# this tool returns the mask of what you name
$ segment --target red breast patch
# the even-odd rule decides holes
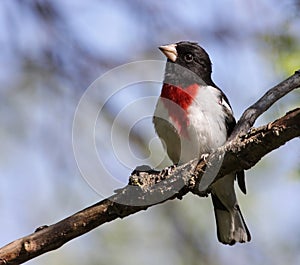
[[[161,94],[161,98],[167,100],[163,100],[164,105],[168,110],[169,115],[177,126],[178,133],[184,136],[188,136],[187,133],[187,126],[189,125],[189,121],[187,115],[187,109],[192,103],[197,93],[199,88],[199,84],[194,84],[187,87],[183,88],[168,84],[163,84],[163,86]]]

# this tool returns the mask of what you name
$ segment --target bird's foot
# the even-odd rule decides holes
[[[171,174],[172,172],[177,166],[175,163],[174,165],[172,165],[163,169],[162,168],[161,175],[165,177]]]
[[[138,166],[132,171],[131,175],[139,175],[139,173],[145,172],[151,174],[159,172],[159,171],[156,170],[152,168],[148,165],[140,165],[142,166]]]
[[[210,154],[208,153],[204,153],[206,154],[203,154],[199,157],[206,162],[207,162],[207,158],[208,158]]]

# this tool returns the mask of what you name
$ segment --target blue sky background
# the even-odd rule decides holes
[[[102,198],[86,181],[81,175],[75,160],[72,147],[72,127],[75,110],[82,95],[94,80],[116,67],[131,62],[147,60],[165,60],[157,48],[159,45],[185,40],[197,41],[209,52],[213,65],[213,78],[228,96],[237,118],[268,89],[293,73],[300,65],[300,6],[299,1],[294,0],[276,1],[272,0],[254,1],[221,0],[185,1],[136,1],[79,0],[71,1],[15,1],[5,0],[0,2],[0,44],[2,48],[0,55],[0,207],[1,211],[0,232],[0,246],[32,232],[41,225],[54,223]],[[252,235],[251,243],[229,247],[217,243],[211,200],[188,195],[181,201],[172,201],[121,220],[117,220],[72,241],[59,250],[32,260],[28,264],[190,264],[296,264],[300,263],[299,189],[299,139],[295,139],[265,157],[252,169],[247,171],[248,196],[244,196],[238,191],[241,207]],[[121,185],[125,185],[131,168],[117,159],[112,147],[110,130],[118,114],[132,103],[146,97],[159,96],[161,83],[151,82],[127,86],[108,101],[96,125],[96,146],[105,165]],[[152,153],[162,156],[163,152],[155,137],[150,117],[144,118],[130,129],[134,115],[129,113],[117,126],[121,140],[127,130],[133,132],[129,138],[117,145],[118,152],[125,152],[129,145],[132,151],[128,158],[135,165],[136,157],[146,159],[150,165],[154,163]],[[299,91],[294,91],[279,101],[257,121],[256,126],[272,121],[299,105]],[[103,103],[104,94],[108,92],[112,83],[98,90],[94,101]],[[138,105],[134,114],[144,111],[153,113],[154,104]],[[141,69],[128,74],[144,77],[144,72],[156,69]],[[82,120],[82,146],[86,141],[86,123]],[[90,158],[87,153],[83,154],[88,164]],[[149,151],[148,144],[153,140],[153,144]],[[115,82],[124,77],[118,75]]]

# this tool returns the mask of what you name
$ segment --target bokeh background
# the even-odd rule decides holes
[[[213,78],[229,97],[237,119],[243,111],[268,89],[290,75],[300,67],[300,0],[264,0],[260,1],[216,0],[187,1],[181,0],[151,1],[59,0],[1,0],[0,5],[0,138],[0,246],[4,245],[13,240],[33,232],[38,226],[55,222],[103,198],[86,181],[81,175],[75,160],[72,147],[72,124],[75,111],[82,94],[95,79],[117,66],[139,60],[165,60],[157,46],[182,40],[198,41],[209,53],[213,62]],[[232,247],[224,246],[217,242],[213,212],[210,200],[188,195],[181,201],[171,201],[151,208],[122,220],[116,220],[70,242],[58,250],[32,260],[27,264],[175,264],[273,264],[300,264],[300,165],[299,139],[295,139],[268,155],[252,169],[247,171],[248,195],[244,196],[238,191],[240,204],[253,238],[250,243]],[[118,113],[129,101],[159,94],[161,83],[135,85],[107,102],[102,123],[97,125],[98,147],[104,155],[106,163],[124,186],[131,169],[118,161],[109,145],[105,145],[110,126],[114,121]],[[125,119],[118,125],[120,137],[124,131],[132,130],[128,140],[118,144],[117,149],[122,151],[129,143],[134,155],[145,159],[149,157],[149,141],[155,137],[150,117],[138,123],[134,128],[128,128],[129,122]],[[300,91],[294,91],[278,102],[257,121],[256,125],[264,124],[277,118],[300,104]],[[85,140],[85,124],[82,122],[82,144]],[[110,90],[108,86],[101,89],[97,100],[101,101],[101,90]],[[163,150],[157,146],[154,151],[161,154]],[[146,105],[151,113],[155,105]]]

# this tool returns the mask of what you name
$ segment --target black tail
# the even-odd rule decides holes
[[[229,209],[224,206],[224,204],[220,200],[215,194],[211,194],[214,207],[217,228],[217,232],[218,240],[224,244],[234,245],[237,242],[243,243],[251,240],[251,236],[243,217],[239,207],[237,203]]]

